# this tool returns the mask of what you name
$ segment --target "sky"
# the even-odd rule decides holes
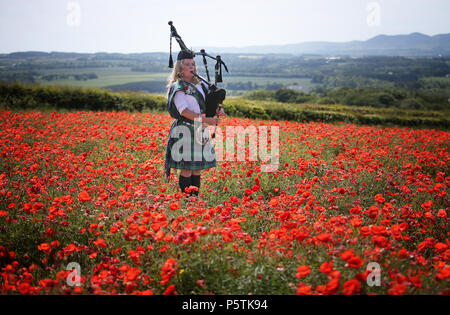
[[[280,45],[314,41],[344,42],[355,40],[366,40],[381,34],[393,35],[417,32],[430,35],[450,33],[450,0],[262,0],[171,0],[167,1],[147,0],[0,0],[0,53],[9,53],[19,51],[47,51],[90,53],[100,52],[121,53],[169,52],[169,33],[168,20],[172,21],[188,47],[241,47],[259,45]],[[174,40],[174,51],[179,48]]]

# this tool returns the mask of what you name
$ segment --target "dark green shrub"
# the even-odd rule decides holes
[[[275,97],[275,91],[263,90],[255,90],[257,91],[252,91],[247,93],[243,95],[244,98],[252,100],[267,100],[274,99]]]
[[[337,104],[336,100],[334,98],[330,97],[321,97],[323,98],[319,98],[319,101],[318,99],[317,104]]]
[[[295,91],[290,89],[280,89],[275,92],[275,99],[280,102],[290,102],[295,101],[295,100],[297,96],[298,92]]]
[[[422,105],[419,100],[418,100],[414,98],[408,98],[406,99],[405,99],[401,102],[399,107],[403,109],[421,109],[422,107]]]

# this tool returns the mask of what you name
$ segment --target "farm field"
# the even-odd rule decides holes
[[[450,62],[447,57],[418,57],[414,58],[379,56],[356,57],[346,56],[297,56],[285,54],[265,55],[225,54],[224,57],[231,73],[223,73],[224,82],[219,85],[227,90],[227,96],[243,96],[256,91],[263,91],[268,98],[281,89],[288,89],[292,92],[298,92],[296,96],[291,94],[285,101],[300,103],[337,104],[389,108],[435,110],[448,110],[450,85]],[[43,85],[58,85],[97,88],[107,88],[113,91],[133,91],[156,94],[165,93],[167,79],[170,73],[167,53],[129,54],[111,54],[105,53],[89,54],[69,53],[20,52],[0,55],[0,81],[8,82],[35,83]],[[206,76],[201,58],[197,58],[197,69],[201,75]],[[210,63],[209,68],[212,81],[214,81],[214,64]]]
[[[93,68],[71,69],[42,70],[41,78],[35,82],[42,85],[56,85],[82,87],[109,88],[116,91],[131,89],[154,93],[164,93],[169,72],[151,73],[131,71],[131,69],[126,67],[112,67],[108,68]],[[248,88],[252,89],[256,87],[262,88],[269,86],[279,87],[288,86],[297,86],[300,91],[307,91],[316,85],[311,84],[311,79],[299,78],[289,78],[265,76],[256,76],[252,75],[244,76],[226,74],[227,85],[231,88],[227,89],[228,94],[236,96],[244,94]],[[82,81],[84,80],[77,80],[72,77],[67,79],[58,79],[50,81],[42,79],[46,75],[82,74],[85,73],[95,73],[99,78]],[[206,78],[206,73],[199,73]]]
[[[277,295],[306,294],[450,294],[450,253],[448,236],[450,132],[431,129],[368,126],[344,123],[300,122],[257,120],[230,117],[223,120],[222,126],[279,127],[279,168],[271,173],[261,171],[261,161],[220,161],[217,168],[203,172],[200,198],[187,198],[178,191],[176,175],[168,184],[163,180],[164,150],[172,119],[165,113],[98,112],[16,111],[0,110],[0,294],[264,294]],[[234,141],[234,152],[248,152],[247,144]],[[75,278],[73,268],[82,276]]]
[[[120,85],[130,83],[141,82],[145,81],[150,82],[156,81],[161,82],[167,81],[168,73],[140,73],[131,71],[130,68],[122,67],[114,67],[112,68],[90,68],[77,70],[69,69],[71,70],[66,70],[67,74],[80,73],[78,74],[93,72],[98,75],[98,79],[95,79],[83,81],[72,79],[61,79],[50,81],[40,79],[36,82],[43,85],[60,85],[71,86],[104,88],[113,85]],[[65,74],[62,68],[57,70],[44,70],[45,75],[52,74]]]

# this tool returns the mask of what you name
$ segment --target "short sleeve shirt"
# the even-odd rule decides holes
[[[174,99],[174,103],[177,109],[180,114],[186,109],[188,109],[193,112],[197,114],[201,113],[200,107],[197,101],[194,96],[190,95],[188,95],[183,91],[179,91],[175,93]],[[197,89],[202,95],[204,98],[205,96],[204,92],[200,82],[200,84],[195,85]]]

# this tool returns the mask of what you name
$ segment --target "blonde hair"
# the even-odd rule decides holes
[[[182,73],[182,67],[184,66],[184,62],[185,58],[183,60],[175,62],[173,70],[171,74],[168,79],[167,89],[167,94],[169,94],[170,90],[170,89],[175,82],[184,80]],[[194,76],[191,81],[192,84],[196,85],[200,83],[201,82],[198,78]],[[197,73],[196,68],[195,66],[195,71],[193,72]],[[195,60],[194,63],[195,65]]]

